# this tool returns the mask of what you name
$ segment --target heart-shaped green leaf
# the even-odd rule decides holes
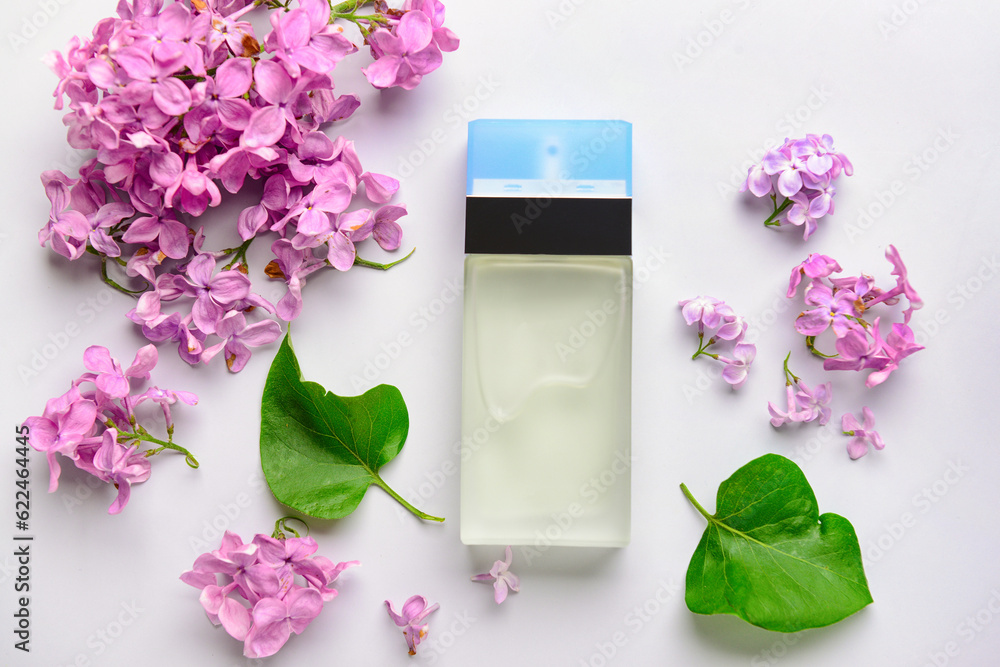
[[[379,475],[380,468],[397,456],[404,444],[408,430],[408,413],[399,389],[390,385],[379,385],[357,397],[341,397],[327,391],[317,383],[304,381],[288,335],[286,335],[269,370],[262,399],[260,449],[262,467],[269,487],[280,502],[307,515],[327,519],[345,517],[355,510],[371,484],[378,485],[421,519],[444,521],[417,510],[390,488]]]
[[[686,604],[692,612],[703,614],[734,614],[750,623],[769,630],[789,632],[828,625],[849,616],[872,602],[855,530],[848,520],[831,512],[819,516],[817,500],[800,467],[785,457],[769,454],[747,463],[719,486],[715,515],[709,515],[682,483],[681,490],[709,523],[691,560],[686,577]]]

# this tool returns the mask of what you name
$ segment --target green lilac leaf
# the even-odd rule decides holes
[[[785,457],[769,453],[744,465],[718,487],[716,514],[710,515],[681,484],[682,491],[709,523],[692,557],[687,571],[685,600],[690,611],[701,614],[732,614],[767,630],[790,632],[829,625],[853,614],[873,601],[867,583],[857,536],[850,521],[834,513],[819,514],[816,498],[800,467]]]
[[[399,454],[406,439],[409,423],[406,406],[399,389],[390,385],[379,385],[356,397],[339,397],[315,382],[304,381],[287,333],[269,370],[262,398],[260,448],[262,466],[268,485],[277,500],[289,507],[310,516],[326,519],[342,518],[354,512],[371,484],[379,486],[418,517],[429,520],[444,521],[417,510],[388,486],[379,475],[380,468]]]

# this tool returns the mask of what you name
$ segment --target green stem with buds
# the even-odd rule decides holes
[[[231,270],[236,264],[241,263],[245,266],[248,266],[248,262],[246,256],[248,250],[255,237],[251,237],[245,241],[239,246],[232,248],[224,249],[222,252],[227,255],[234,255],[233,259],[223,267],[223,270]]]
[[[790,360],[791,351],[789,351],[784,360],[783,366],[786,379],[786,386],[789,386],[793,384],[797,384],[800,380],[799,377],[794,375],[790,370],[788,366],[789,358]]]
[[[699,339],[699,349],[691,356],[692,360],[696,359],[700,355],[704,355],[716,358],[718,356],[707,352],[706,350],[717,341],[713,336],[706,343],[704,340],[704,333],[700,331],[698,332]]]
[[[376,14],[357,14],[358,10],[369,2],[366,0],[347,0],[334,6],[331,1],[330,24],[334,23],[339,18],[353,23],[358,29],[366,41],[373,26],[377,27],[388,23],[388,17],[379,12],[378,2],[371,3],[376,5]]]
[[[764,226],[780,226],[781,222],[776,219],[782,213],[793,203],[791,199],[785,199],[780,206],[777,203],[777,196],[772,193],[771,198],[774,209],[772,213],[764,222]]]
[[[131,433],[123,433],[119,435],[119,442],[126,443],[132,441],[138,441],[149,442],[158,446],[157,448],[146,450],[145,454],[146,458],[155,455],[166,449],[177,451],[185,455],[185,462],[192,468],[197,469],[200,464],[190,451],[170,441],[165,441],[149,434],[142,426],[137,426],[135,432]]]
[[[293,516],[286,516],[279,519],[275,522],[275,528],[272,534],[272,538],[280,540],[286,540],[285,530],[291,533],[297,538],[301,537],[300,533],[287,524],[291,520],[297,521],[305,527],[307,536],[308,535],[309,529],[308,525],[303,519]]]

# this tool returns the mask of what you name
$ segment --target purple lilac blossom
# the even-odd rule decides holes
[[[835,180],[842,174],[849,176],[853,173],[853,166],[846,156],[834,149],[831,135],[808,134],[802,139],[785,139],[782,145],[767,151],[760,162],[750,166],[746,178],[740,188],[741,193],[748,190],[756,197],[772,196],[774,211],[764,224],[780,226],[783,217],[785,223],[802,227],[805,241],[817,230],[820,219],[834,213]],[[779,204],[778,195],[784,198]]]
[[[173,424],[168,406],[178,400],[194,406],[198,398],[190,392],[177,392],[155,388],[140,393],[134,386],[149,380],[158,358],[156,348],[150,344],[140,349],[125,370],[104,346],[91,346],[84,352],[84,364],[87,370],[74,380],[66,393],[47,402],[42,415],[28,417],[24,423],[29,429],[28,445],[45,454],[50,470],[49,492],[57,490],[61,469],[59,458],[64,457],[72,461],[76,467],[117,488],[118,494],[108,511],[113,514],[121,512],[129,501],[132,485],[146,481],[150,474],[150,455],[167,448],[185,452],[193,466],[198,465],[188,452],[172,442]],[[136,408],[149,399],[163,406],[169,440],[165,442],[152,436],[140,423]],[[148,442],[160,445],[156,450],[139,451],[139,442]]]
[[[700,296],[678,301],[683,318],[688,325],[698,324],[699,347],[693,357],[704,355],[715,359],[725,365],[721,375],[735,390],[745,383],[749,369],[756,355],[756,347],[752,344],[742,342],[748,328],[747,321],[723,301],[711,296]],[[709,347],[724,342],[732,344],[733,359],[709,351]]]
[[[231,312],[258,319],[270,313],[289,321],[301,312],[304,276],[322,267],[345,271],[356,264],[358,245],[372,236],[383,250],[399,249],[404,206],[388,204],[400,187],[395,178],[364,169],[351,141],[325,131],[329,123],[348,118],[361,104],[357,94],[335,95],[334,72],[340,61],[358,50],[334,20],[359,24],[376,60],[366,71],[379,74],[379,87],[412,87],[441,63],[441,53],[457,49],[459,40],[444,24],[444,6],[436,0],[408,0],[397,10],[376,2],[372,19],[333,15],[326,0],[297,0],[296,6],[268,2],[270,28],[261,40],[244,15],[259,4],[245,0],[194,0],[187,2],[121,0],[115,17],[102,20],[88,38],[73,37],[64,53],[53,52],[44,59],[56,75],[55,108],[64,109],[68,142],[75,148],[97,151],[74,179],[56,170],[43,173],[42,182],[52,207],[38,240],[72,261],[94,252],[106,267],[123,262],[130,289],[157,293],[158,303],[148,301],[128,314],[153,342],[176,342],[180,356],[192,364],[207,360],[203,352],[229,346],[225,357],[232,371],[243,367],[245,346],[215,330]],[[245,245],[265,234],[296,243],[295,268],[277,277],[290,286],[280,310],[253,292],[245,267]],[[235,194],[249,179],[265,183],[263,198],[238,216],[237,228],[244,247],[223,252],[206,252],[199,218],[223,201],[222,189]],[[363,202],[382,206],[373,213]]]
[[[294,634],[301,634],[323,609],[324,603],[332,601],[338,592],[331,586],[346,568],[357,565],[357,561],[334,563],[325,557],[314,555],[319,545],[310,537],[279,538],[258,534],[246,545],[237,534],[227,530],[218,549],[198,556],[191,569],[181,574],[180,579],[201,591],[200,601],[211,623],[223,626],[227,633],[244,644],[244,655],[249,658],[263,658],[276,654]]]
[[[865,386],[872,387],[885,381],[903,359],[924,348],[916,343],[916,338],[908,323],[914,311],[923,306],[923,301],[909,280],[908,272],[896,248],[890,245],[885,252],[897,284],[889,289],[878,288],[873,277],[866,275],[841,277],[832,275],[841,272],[841,266],[832,258],[814,253],[791,271],[787,296],[792,299],[797,293],[800,282],[806,281],[804,303],[812,307],[800,313],[794,322],[795,330],[806,337],[811,349],[815,338],[831,328],[835,337],[833,346],[837,354],[824,355],[824,370],[870,371]],[[886,323],[890,333],[883,335],[883,320],[887,315],[880,315],[869,321],[870,314],[878,305],[893,306],[903,298],[907,299],[907,307],[903,312],[903,322]]]

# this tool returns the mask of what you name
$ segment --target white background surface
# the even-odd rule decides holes
[[[385,274],[362,269],[310,279],[294,340],[306,376],[343,395],[402,333],[413,340],[371,381],[396,384],[408,402],[411,424],[407,447],[383,472],[386,480],[423,509],[449,518],[443,525],[421,524],[375,488],[352,516],[337,522],[311,521],[323,555],[364,563],[341,578],[339,598],[267,664],[474,665],[990,665],[1000,651],[998,540],[995,410],[997,277],[998,79],[1000,11],[994,3],[737,1],[633,3],[543,2],[450,3],[447,23],[463,42],[415,91],[372,92],[357,72],[367,55],[341,64],[338,91],[360,91],[364,106],[337,130],[355,140],[366,168],[401,175],[405,247],[417,246],[413,259]],[[275,345],[261,350],[238,377],[219,366],[190,369],[166,346],[154,375],[158,385],[196,392],[200,405],[177,411],[177,440],[195,452],[203,466],[192,472],[177,456],[160,456],[122,516],[107,516],[112,489],[91,490],[69,465],[56,494],[45,494],[48,471],[41,454],[32,457],[32,654],[13,652],[14,425],[37,413],[82,370],[82,351],[99,343],[127,361],[144,341],[123,315],[130,306],[123,294],[106,298],[93,262],[68,264],[35,241],[49,209],[37,175],[74,159],[50,96],[56,80],[38,60],[113,11],[113,1],[60,0],[51,19],[37,19],[44,3],[31,0],[10,6],[1,18],[4,162],[1,264],[5,274],[2,376],[4,438],[0,450],[0,663],[19,665],[245,665],[240,645],[206,620],[194,590],[176,579],[201,551],[217,547],[212,522],[251,537],[284,513],[260,481],[258,442],[260,392]],[[498,548],[468,548],[458,542],[458,478],[440,472],[458,462],[461,305],[445,304],[462,278],[465,120],[476,117],[621,118],[634,123],[634,247],[635,269],[632,542],[626,549],[551,549],[529,563],[519,550],[512,569],[522,578],[522,591],[497,608],[490,588],[467,581],[502,555]],[[769,451],[800,462],[824,510],[849,517],[858,532],[875,603],[839,625],[794,636],[765,632],[732,617],[696,617],[683,604],[682,578],[705,524],[677,489],[682,480],[710,510],[718,484],[744,463]],[[897,245],[927,306],[912,321],[926,346],[882,386],[867,391],[856,374],[825,375],[790,327],[797,309],[783,298],[789,269],[814,251],[833,255],[851,276],[863,271],[890,280],[884,248]],[[835,213],[806,244],[796,230],[763,229],[764,212],[734,190],[750,160],[786,136],[830,132],[857,170],[839,183]],[[783,399],[782,359],[791,348],[794,370],[811,383],[833,379],[835,417],[871,405],[887,448],[852,463],[835,423],[776,432],[768,425],[766,403]],[[759,353],[746,386],[735,393],[718,378],[709,359],[689,360],[697,339],[681,320],[676,300],[699,294],[717,295],[752,320]],[[414,659],[381,604],[419,593],[442,605]],[[71,323],[80,331],[31,378],[17,372]],[[223,226],[245,204],[229,203],[202,219]],[[262,283],[264,296],[280,296],[277,285]]]

